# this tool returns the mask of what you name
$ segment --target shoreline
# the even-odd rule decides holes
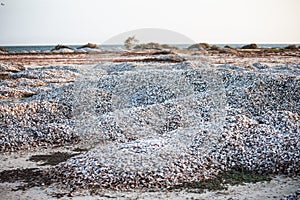
[[[62,63],[68,64],[80,64],[84,62],[93,63],[104,61],[110,61],[114,62],[115,58],[114,57],[126,58],[129,52],[133,56],[137,56],[141,52],[146,56],[150,56],[157,52],[157,55],[161,54],[161,52],[166,52],[165,50],[146,50],[144,51],[138,50],[135,51],[119,52],[106,51],[93,53],[82,52],[62,53],[25,53],[9,54],[11,53],[4,54],[0,54],[0,62],[13,62],[21,64],[27,64],[26,62],[34,64],[44,61],[47,61],[51,63],[55,63],[55,61]],[[296,59],[300,57],[300,50],[288,50],[272,51],[260,49],[240,49],[235,52],[227,51],[229,52],[222,52],[214,50],[205,51],[187,50],[167,50],[167,52],[184,56],[188,56],[192,55],[206,57],[210,59],[214,60],[214,56],[221,58],[231,57],[232,58],[266,58],[277,57],[273,60],[276,60],[280,62],[280,58],[294,58]]]

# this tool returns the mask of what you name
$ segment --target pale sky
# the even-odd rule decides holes
[[[8,45],[33,44],[82,44],[91,42],[100,44],[118,34],[139,28],[154,28],[167,29],[180,33],[197,42],[220,43],[300,43],[300,0],[0,0],[5,5],[0,5],[0,46]]]

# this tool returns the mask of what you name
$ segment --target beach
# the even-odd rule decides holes
[[[58,50],[50,52],[21,52],[13,53],[5,52],[0,55],[0,105],[1,115],[0,140],[1,159],[0,196],[6,199],[154,199],[299,199],[300,177],[300,145],[299,141],[300,127],[300,48],[235,48],[212,46],[205,48],[199,44],[187,49],[144,49],[113,51],[90,48],[78,51],[70,50]],[[211,188],[210,183],[218,183]],[[232,180],[234,175],[239,180]]]

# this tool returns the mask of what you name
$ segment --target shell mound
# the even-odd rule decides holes
[[[0,109],[1,113],[0,146],[1,152],[15,151],[40,146],[54,146],[77,142],[80,138],[83,146],[91,150],[54,167],[48,175],[54,180],[76,189],[84,188],[91,189],[115,189],[126,190],[146,188],[150,189],[167,188],[189,182],[205,180],[213,177],[221,171],[236,168],[264,173],[287,174],[299,174],[300,146],[299,140],[300,126],[300,97],[299,64],[277,65],[254,63],[250,65],[231,65],[207,66],[203,63],[185,62],[176,63],[164,62],[123,62],[115,63],[105,62],[94,65],[82,65],[74,67],[64,66],[30,67],[2,66],[1,99]]]
[[[95,93],[105,94],[105,100],[99,102],[92,100],[94,106],[85,111],[85,116],[93,116],[93,125],[80,130],[85,137],[102,142],[94,145],[92,150],[57,166],[53,172],[55,178],[71,185],[74,189],[83,188],[105,188],[125,190],[147,188],[166,188],[186,182],[199,181],[214,177],[219,171],[237,168],[255,171],[261,173],[270,173],[299,174],[299,154],[300,148],[298,139],[300,131],[299,114],[299,92],[300,86],[298,76],[294,74],[296,69],[291,74],[283,69],[268,71],[250,71],[238,66],[221,66],[215,70],[188,64],[186,68],[177,66],[185,63],[173,65],[125,64],[101,64],[95,67],[103,74],[92,82]],[[284,104],[282,99],[288,99],[289,103]],[[91,105],[90,100],[86,103]]]

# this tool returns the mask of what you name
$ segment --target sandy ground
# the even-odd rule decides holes
[[[144,199],[148,200],[153,199],[203,199],[226,200],[230,199],[234,200],[247,199],[251,200],[276,199],[281,199],[286,196],[294,192],[300,188],[300,177],[291,178],[283,176],[278,176],[274,177],[272,181],[253,184],[248,184],[237,186],[229,186],[228,190],[223,190],[219,191],[200,193],[202,194],[187,191],[169,192],[144,192],[140,191],[132,192],[124,192],[106,191],[99,195],[94,196],[88,195],[80,196],[80,194],[73,197],[67,197],[67,194],[60,199],[71,199],[78,200],[89,199],[93,200],[100,199]],[[57,190],[51,187],[47,188],[43,188],[35,187],[25,191],[11,191],[18,183],[0,183],[0,193],[1,199],[6,200],[14,199],[27,200],[58,199],[52,196]]]

